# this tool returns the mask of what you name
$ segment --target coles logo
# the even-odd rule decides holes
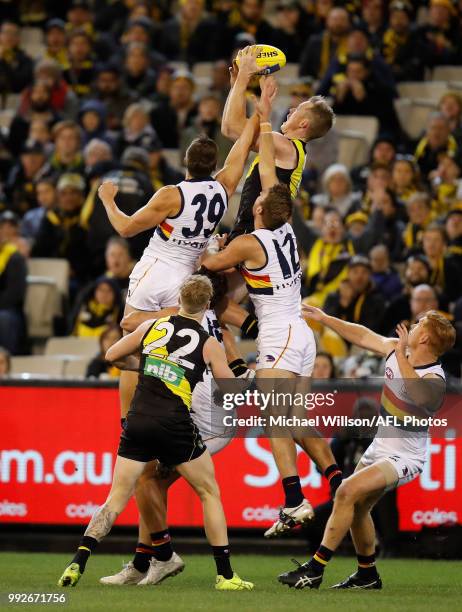
[[[70,518],[88,518],[92,516],[99,506],[90,501],[85,504],[76,504],[72,503],[67,505],[65,509],[65,514]]]
[[[390,367],[386,367],[385,370],[385,374],[386,378],[391,379],[393,379],[394,375],[392,369]]]
[[[458,514],[454,511],[442,511],[436,508],[426,511],[420,510],[416,510],[412,515],[413,524],[427,526],[449,524],[456,524],[458,521]]]
[[[24,503],[11,502],[6,499],[0,502],[0,516],[23,517],[27,515],[28,511],[27,505]]]
[[[249,522],[253,521],[260,522],[272,521],[273,522],[278,519],[279,515],[279,508],[271,507],[267,504],[261,507],[246,507],[243,509],[242,516],[245,521]]]

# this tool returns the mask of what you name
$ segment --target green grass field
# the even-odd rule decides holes
[[[116,572],[125,559],[120,555],[96,555],[89,563],[83,578],[75,588],[59,589],[56,583],[69,559],[70,555],[52,554],[1,553],[0,558],[0,608],[42,608],[46,606],[21,604],[16,605],[8,604],[5,593],[14,592],[38,592],[47,593],[64,591],[68,598],[68,605],[48,604],[46,608],[85,611],[130,611],[149,610],[171,612],[194,612],[200,609],[209,612],[234,611],[244,612],[305,611],[308,605],[321,612],[348,610],[354,612],[422,611],[461,610],[462,562],[415,560],[382,560],[379,564],[384,586],[383,591],[357,592],[331,592],[327,587],[351,573],[355,567],[355,559],[335,558],[327,570],[324,584],[319,591],[296,591],[280,585],[276,580],[277,574],[291,567],[290,559],[280,556],[234,555],[234,567],[241,576],[255,582],[255,591],[241,593],[217,592],[213,590],[214,568],[212,559],[205,555],[183,556],[187,567],[182,574],[153,587],[104,587],[98,583],[99,577]]]

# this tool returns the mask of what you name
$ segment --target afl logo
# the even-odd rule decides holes
[[[391,379],[393,379],[394,375],[392,369],[390,367],[386,367],[385,370],[385,374],[386,378]]]

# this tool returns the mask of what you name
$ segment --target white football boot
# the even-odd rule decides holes
[[[147,572],[140,572],[134,567],[133,562],[129,562],[128,564],[124,565],[123,569],[119,572],[117,574],[100,578],[100,583],[107,585],[134,585],[139,583],[147,574]]]
[[[310,521],[314,518],[314,512],[312,506],[305,498],[299,506],[292,508],[280,508],[279,519],[264,533],[264,537],[269,538],[276,537],[288,531],[297,526]]]
[[[185,566],[184,562],[177,553],[173,552],[172,557],[167,561],[160,561],[153,558],[150,561],[150,566],[146,576],[141,581],[136,584],[139,586],[154,585],[159,583],[168,577],[174,576],[182,572]]]

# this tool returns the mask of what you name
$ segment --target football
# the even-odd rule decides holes
[[[283,51],[274,46],[261,44],[254,46],[258,49],[258,53],[256,57],[256,62],[260,70],[257,74],[262,75],[270,74],[279,70],[285,66],[286,62],[286,57]],[[236,58],[236,62],[239,67],[239,54]]]

